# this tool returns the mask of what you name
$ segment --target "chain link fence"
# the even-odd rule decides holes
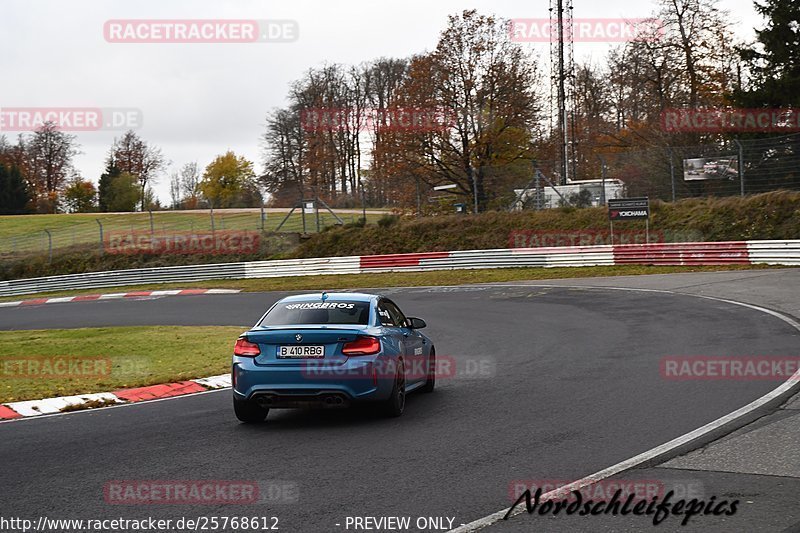
[[[685,198],[708,196],[725,196],[755,194],[781,189],[788,190],[800,190],[800,134],[779,137],[756,139],[731,139],[715,144],[667,147],[659,147],[604,156],[607,176],[621,180],[625,185],[627,196],[647,196],[667,201],[673,201]]]
[[[573,172],[579,179],[561,185],[557,171],[557,161],[541,160],[536,162],[537,172],[524,189],[515,189],[515,198],[511,208],[543,209],[569,205],[580,207],[603,205],[607,199],[644,196],[665,201],[674,201],[687,198],[714,196],[743,196],[779,190],[800,190],[800,133],[781,137],[728,139],[714,144],[660,147],[604,153],[575,166]]]
[[[238,210],[222,210],[195,212],[169,211],[113,214],[99,213],[95,216],[85,215],[61,215],[40,221],[37,216],[20,218],[24,225],[4,228],[0,227],[0,257],[30,254],[46,254],[50,256],[71,249],[95,249],[101,254],[109,243],[109,236],[125,234],[136,235],[148,234],[157,237],[168,238],[180,235],[187,237],[235,231],[242,232],[259,232],[306,233],[318,231],[316,214],[297,211],[287,216],[287,212],[273,212],[255,209],[246,211]],[[338,218],[327,212],[319,211],[319,230],[336,224],[356,222],[362,215],[353,213],[337,214]],[[7,217],[9,226],[17,217]],[[28,226],[41,226],[35,230]]]

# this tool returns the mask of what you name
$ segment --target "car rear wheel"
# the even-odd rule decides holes
[[[234,398],[233,402],[235,415],[241,422],[250,423],[255,423],[265,421],[270,409],[261,407],[255,402],[243,400],[238,400]]]
[[[429,393],[433,392],[435,387],[436,362],[435,355],[435,350],[431,348],[428,364],[427,373],[427,378],[425,383],[420,389],[422,392]]]
[[[397,417],[401,416],[404,410],[406,393],[405,386],[405,375],[403,361],[398,361],[394,383],[390,396],[383,406],[384,414],[389,417]]]

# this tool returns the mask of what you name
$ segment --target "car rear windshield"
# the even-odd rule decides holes
[[[264,318],[259,325],[264,326],[339,324],[368,325],[370,302],[352,302],[330,301],[318,302],[285,302],[277,304]]]

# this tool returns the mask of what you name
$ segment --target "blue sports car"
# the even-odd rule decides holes
[[[322,407],[344,407],[356,402],[376,402],[388,416],[400,416],[404,411],[406,394],[415,390],[432,392],[435,384],[435,351],[431,340],[418,331],[427,325],[421,318],[405,317],[396,304],[386,297],[368,294],[324,293],[290,296],[275,303],[252,329],[240,336],[235,345],[232,367],[233,400],[235,414],[242,422],[259,422],[264,420],[271,408]]]

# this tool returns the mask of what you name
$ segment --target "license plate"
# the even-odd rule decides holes
[[[324,346],[318,345],[293,345],[291,346],[280,346],[278,349],[278,358],[324,358]]]

